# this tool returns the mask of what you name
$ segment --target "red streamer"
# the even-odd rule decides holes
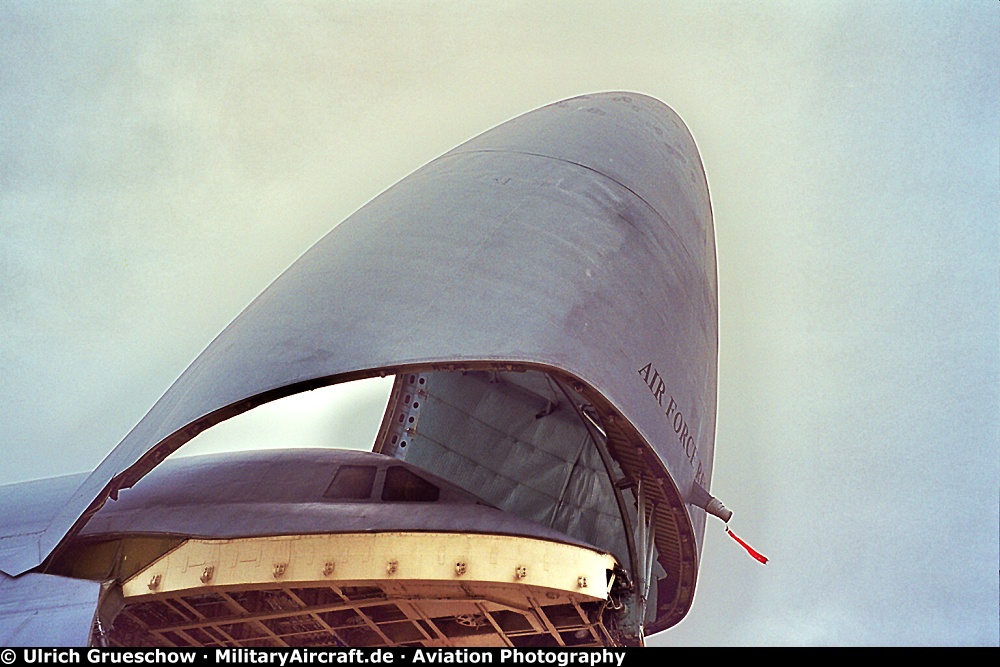
[[[768,558],[756,551],[745,542],[737,536],[726,526],[726,532],[750,554],[755,559],[765,565],[768,561]]]

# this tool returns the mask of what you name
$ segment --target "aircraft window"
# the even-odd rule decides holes
[[[336,472],[332,481],[323,496],[328,499],[351,500],[364,500],[370,497],[377,470],[376,466],[342,465]]]
[[[432,502],[438,500],[441,489],[401,466],[392,466],[387,469],[381,497],[383,501],[422,502]]]

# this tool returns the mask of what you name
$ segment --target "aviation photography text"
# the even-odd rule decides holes
[[[24,648],[0,650],[0,662],[3,666],[20,665],[193,665],[215,664],[224,665],[272,665],[276,667],[291,667],[297,665],[338,665],[345,664],[378,665],[492,664],[515,665],[550,665],[556,667],[575,665],[623,667],[627,649],[507,648],[480,649],[462,648],[381,648],[377,649],[333,648],[326,649],[312,648],[264,649],[242,648],[148,648],[138,649],[96,648],[86,649]]]

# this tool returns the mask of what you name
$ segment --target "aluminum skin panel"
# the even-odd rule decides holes
[[[55,517],[87,477],[87,473],[76,474],[17,483],[0,486],[0,508],[3,508],[3,518],[0,522],[0,554],[10,550],[16,550],[26,544],[34,544],[37,551],[38,540]]]
[[[631,93],[604,93],[573,98],[531,112],[463,144],[408,176],[333,229],[274,282],[218,336],[87,479],[38,538],[28,535],[15,539],[0,555],[0,569],[12,575],[34,568],[121,487],[130,485],[199,431],[263,402],[316,386],[409,368],[459,363],[514,362],[572,377],[603,397],[635,430],[663,467],[653,472],[687,496],[695,479],[709,487],[714,443],[717,358],[717,309],[714,240],[707,183],[693,139],[677,115],[657,100]],[[699,545],[703,532],[704,513],[693,509],[682,520]]]
[[[101,584],[97,582],[36,573],[25,574],[15,578],[0,573],[0,647],[61,647],[88,646],[101,592]]]

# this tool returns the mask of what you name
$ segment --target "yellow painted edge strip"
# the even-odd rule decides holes
[[[606,571],[613,569],[616,562],[612,555],[577,546],[526,537],[499,535],[391,532],[258,537],[222,540],[190,539],[123,583],[123,593],[127,599],[202,588],[294,584],[301,585],[342,585],[346,582],[424,581],[505,584],[548,588],[600,601],[607,597]]]

